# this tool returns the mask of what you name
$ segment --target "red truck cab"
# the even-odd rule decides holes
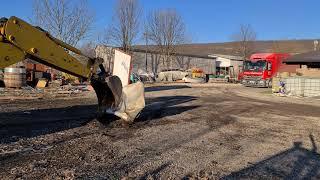
[[[284,53],[259,53],[251,55],[250,60],[244,61],[244,66],[243,70],[241,83],[246,86],[261,87],[271,87],[272,81],[272,77],[274,77],[279,71],[280,67],[284,65],[282,61],[290,56],[291,55]]]

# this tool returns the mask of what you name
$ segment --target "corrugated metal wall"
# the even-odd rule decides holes
[[[152,54],[148,53],[147,58],[147,64],[146,61],[146,54],[141,52],[134,52],[133,55],[133,71],[135,72],[142,71],[146,71],[146,67],[149,72],[152,72],[157,73],[167,69],[174,69],[187,70],[193,68],[199,68],[203,70],[206,74],[215,74],[216,72],[216,64],[215,59],[209,58],[190,57],[186,56],[172,56],[172,59],[169,64],[168,63],[163,61],[163,57],[162,57],[158,54]]]
[[[211,58],[192,57],[188,56],[170,56],[173,58],[168,62],[164,62],[163,56],[153,53],[147,53],[147,59],[146,57],[146,53],[142,52],[133,52],[132,57],[132,64],[133,72],[139,73],[140,72],[144,72],[148,71],[149,72],[158,73],[164,70],[168,69],[172,69],[187,70],[193,68],[199,68],[203,70],[207,74],[216,74],[216,63],[215,59]],[[98,46],[96,49],[96,56],[104,59],[104,65],[107,71],[109,70],[112,71],[113,57],[113,51],[111,47],[103,46]]]

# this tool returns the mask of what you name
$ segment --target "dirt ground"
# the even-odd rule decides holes
[[[320,178],[320,157],[317,147],[320,143],[320,109],[320,101],[316,99],[307,99],[287,97],[278,97],[270,94],[268,89],[254,88],[246,88],[239,85],[227,85],[223,84],[211,85],[161,84],[146,87],[146,98],[147,106],[134,124],[124,126],[120,121],[106,122],[102,125],[95,119],[96,105],[95,95],[91,93],[71,98],[53,98],[5,100],[1,98],[0,109],[0,179],[118,179],[122,178],[145,179],[188,179],[206,177],[210,179],[285,179]]]

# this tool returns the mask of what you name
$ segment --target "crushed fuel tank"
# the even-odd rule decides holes
[[[139,82],[127,85],[123,87],[120,78],[117,76],[110,76],[103,79],[99,79],[91,78],[91,84],[95,91],[98,99],[98,116],[102,117],[106,114],[112,114],[118,117],[127,122],[133,122],[134,120],[145,106],[144,91],[144,86],[142,82]]]

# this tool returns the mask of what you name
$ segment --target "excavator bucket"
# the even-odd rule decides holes
[[[134,120],[145,106],[144,91],[144,86],[142,82],[139,82],[122,87],[122,84],[120,78],[116,76],[110,76],[105,78],[105,80],[99,79],[91,79],[91,83],[97,95],[98,101],[98,115],[101,117],[107,114],[111,114],[116,116],[127,122],[133,122]]]
[[[104,58],[95,58],[84,55],[80,50],[52,36],[46,31],[39,27],[35,27],[19,18],[13,16],[9,18],[0,18],[0,68],[8,66],[20,61],[26,57],[63,72],[84,79],[89,79],[97,95],[100,115],[109,114],[113,114],[121,118],[126,121],[133,121],[145,105],[144,98],[144,88],[142,82],[138,83],[127,85],[128,82],[121,82],[120,78],[129,77],[130,69],[131,56],[116,50],[118,56],[112,61],[117,62],[117,66],[114,65],[114,70],[118,70],[121,74],[113,73],[118,76],[108,76],[103,66]]]

